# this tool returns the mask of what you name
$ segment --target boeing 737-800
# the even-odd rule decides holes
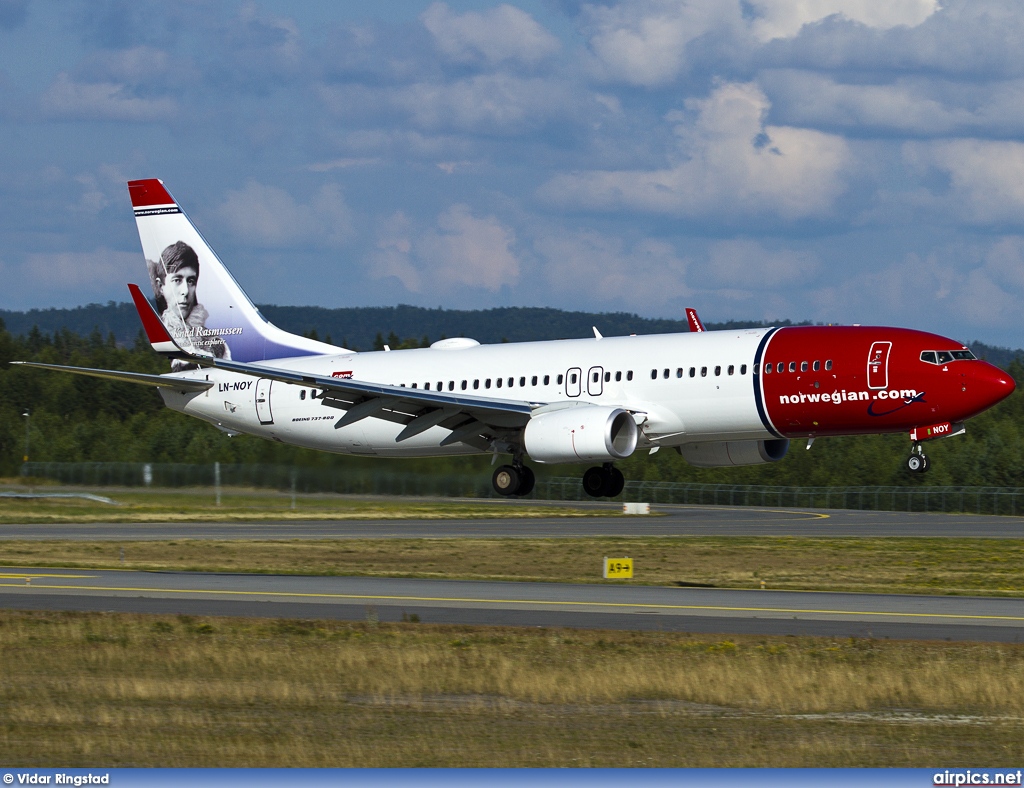
[[[535,475],[525,463],[595,463],[582,478],[585,490],[594,497],[618,495],[625,481],[614,463],[642,450],[672,449],[697,466],[736,466],[780,461],[793,438],[907,432],[912,443],[909,470],[928,470],[922,442],[963,433],[965,421],[1009,396],[1016,386],[1009,374],[977,358],[961,343],[930,333],[900,328],[856,326],[815,326],[705,331],[694,311],[688,310],[689,333],[603,338],[595,327],[594,338],[488,345],[466,338],[443,339],[424,349],[357,352],[288,333],[267,322],[158,179],[128,182],[156,308],[137,285],[128,285],[152,348],[173,360],[170,374],[155,375],[30,363],[35,366],[156,386],[170,408],[207,421],[230,434],[244,433],[329,452],[389,458],[478,453],[512,456],[492,477],[497,493],[523,496],[532,490]]]

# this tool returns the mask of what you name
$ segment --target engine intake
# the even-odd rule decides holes
[[[604,406],[585,405],[535,415],[525,427],[524,448],[533,460],[540,463],[558,463],[584,461],[612,461],[629,457],[637,446],[638,430],[632,415],[624,409]]]
[[[715,467],[752,465],[776,462],[784,458],[788,450],[789,440],[783,439],[774,440],[724,441],[684,444],[676,448],[689,464],[699,467]]]

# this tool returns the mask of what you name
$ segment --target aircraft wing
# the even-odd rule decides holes
[[[215,384],[209,381],[204,381],[174,377],[173,375],[160,375],[59,365],[35,362],[17,361],[12,361],[11,364],[38,368],[55,370],[122,382],[127,382],[177,390],[185,392],[201,392],[210,388]]]
[[[525,426],[534,410],[546,403],[479,397],[460,393],[407,388],[351,379],[329,377],[257,363],[248,363],[216,358],[210,355],[184,351],[175,342],[137,285],[128,285],[151,346],[163,355],[184,359],[199,365],[314,388],[323,405],[345,411],[334,424],[337,429],[369,417],[378,418],[406,425],[395,440],[400,442],[419,434],[434,426],[440,426],[453,431],[441,442],[442,446],[462,442],[483,449],[490,447],[491,440],[504,432]]]

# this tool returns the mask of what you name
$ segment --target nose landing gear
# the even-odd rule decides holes
[[[625,480],[623,474],[610,463],[606,463],[602,466],[589,468],[583,476],[582,483],[585,491],[592,497],[615,497],[622,492]]]
[[[920,473],[926,472],[930,466],[929,458],[923,453],[923,449],[920,443],[914,443],[911,454],[907,460],[907,467],[911,472]]]

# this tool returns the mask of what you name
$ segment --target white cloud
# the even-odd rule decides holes
[[[128,85],[116,82],[79,82],[74,80],[65,72],[61,72],[52,84],[41,97],[41,107],[45,115],[62,119],[135,122],[155,122],[172,118],[177,110],[177,103],[171,98],[145,98],[134,95]]]
[[[652,308],[662,307],[692,293],[686,282],[688,261],[678,255],[669,243],[653,239],[643,239],[629,246],[620,238],[592,231],[548,231],[536,239],[534,246],[543,259],[544,277],[557,294],[574,300],[583,295],[604,304],[612,304],[649,313]]]
[[[692,0],[686,3],[675,0],[628,0],[614,5],[588,4],[583,7],[583,23],[590,48],[597,60],[600,73],[604,78],[629,84],[650,87],[672,82],[685,68],[687,44],[711,30],[719,28],[738,28],[741,24],[740,3],[721,0]]]
[[[297,246],[336,246],[345,243],[353,233],[351,214],[339,187],[333,184],[325,185],[306,203],[297,202],[286,190],[249,180],[242,189],[229,191],[219,209],[220,214],[232,231],[239,237],[256,246],[280,247]]]
[[[775,251],[768,250],[756,241],[739,239],[716,242],[710,246],[707,265],[699,274],[700,287],[710,289],[726,289],[741,290],[756,293],[766,290],[804,286],[812,282],[819,271],[820,263],[816,256],[810,253],[784,249]]]
[[[532,65],[558,52],[560,45],[559,41],[539,24],[527,13],[506,3],[484,11],[472,11],[455,15],[445,3],[437,2],[424,11],[420,19],[431,34],[439,50],[453,61],[471,63],[483,61],[492,64],[510,61],[517,61]]]
[[[946,141],[905,143],[903,147],[903,155],[908,164],[922,172],[936,169],[949,177],[949,189],[931,191],[931,204],[921,205],[945,211],[950,217],[973,224],[1024,223],[1024,143],[970,139]]]
[[[516,239],[512,229],[504,225],[494,216],[476,217],[467,205],[456,204],[440,214],[434,227],[418,233],[403,213],[395,214],[385,223],[378,234],[377,248],[368,259],[370,274],[375,278],[395,277],[410,292],[446,293],[451,286],[462,286],[495,292],[506,286],[516,285],[520,277],[520,263],[513,249]]]
[[[753,25],[753,33],[761,41],[795,36],[803,26],[817,22],[832,16],[839,16],[874,29],[887,29],[899,26],[913,27],[922,23],[939,9],[938,0],[836,0],[748,0],[756,16]]]
[[[520,273],[519,262],[512,250],[515,240],[513,231],[500,223],[495,216],[479,218],[472,215],[468,205],[459,204],[453,206],[438,217],[438,230],[433,230],[424,235],[417,245],[417,253],[427,264],[433,274],[445,282],[496,291],[506,285],[513,285],[518,281]]]
[[[130,253],[100,248],[93,252],[34,253],[27,256],[22,267],[23,274],[33,282],[59,292],[80,291],[83,297],[82,303],[95,294],[113,286],[123,288],[125,283],[144,270],[144,261],[140,252]]]
[[[651,171],[596,171],[556,176],[541,188],[541,196],[561,205],[609,210],[626,209],[679,216],[728,218],[739,216],[764,215],[790,220],[827,215],[844,188],[844,174],[852,159],[846,142],[840,137],[806,129],[765,125],[770,102],[754,84],[728,84],[718,87],[708,99],[687,101],[687,107],[697,114],[692,120],[678,113],[671,114],[679,141],[678,163],[666,169]]]

